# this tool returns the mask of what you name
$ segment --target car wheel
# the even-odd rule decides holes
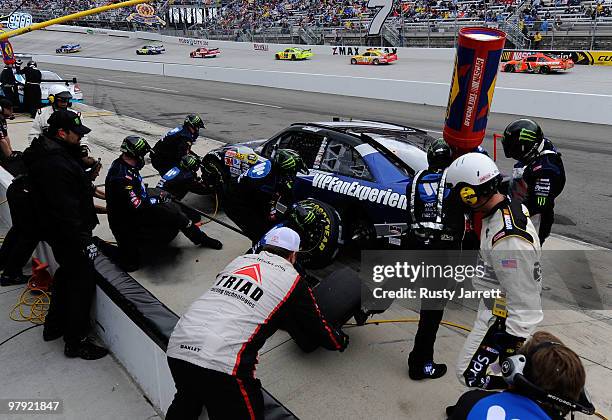
[[[507,72],[513,73],[515,72],[515,68],[514,65],[509,64],[504,67],[504,71]]]
[[[280,56],[277,54],[276,53],[275,58],[276,60],[280,60]]]
[[[380,63],[381,62],[377,59],[374,59],[372,63],[374,64],[372,65],[379,65]]]
[[[313,199],[306,199],[296,203],[312,209],[316,216],[317,229],[309,233],[309,235],[304,234],[302,240],[303,248],[298,258],[302,265],[307,268],[320,268],[328,265],[333,261],[337,254],[342,240],[342,223],[339,214],[333,207],[326,203]]]
[[[351,58],[350,62],[352,65],[356,65],[357,64],[357,60],[355,58]]]
[[[292,55],[291,57],[291,61],[295,61],[297,59],[295,55]]]
[[[543,74],[549,74],[550,72],[550,68],[547,66],[541,66],[539,70],[540,73]]]
[[[223,164],[215,154],[207,154],[202,160],[202,175],[210,185],[213,185],[218,197],[219,201],[222,201],[226,188],[230,181],[230,176]]]

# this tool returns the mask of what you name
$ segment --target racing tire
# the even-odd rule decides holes
[[[291,61],[296,61],[297,59],[295,55],[292,55],[291,57]]]
[[[205,155],[203,159],[203,165],[208,165],[216,170],[220,175],[220,177],[218,181],[218,185],[215,185],[215,189],[217,193],[217,196],[220,202],[222,202],[224,198],[226,192],[226,188],[230,181],[230,176],[227,172],[223,164],[219,159],[214,156],[210,155]]]
[[[277,54],[275,54],[275,58],[276,60],[280,60],[280,56]]]
[[[504,67],[504,71],[507,72],[513,73],[515,72],[515,68],[514,65],[509,64]]]
[[[372,62],[373,65],[379,65],[380,63],[381,62],[377,59],[374,59]]]
[[[357,64],[357,60],[355,58],[351,58],[350,63],[351,65],[355,65]]]
[[[549,74],[551,71],[549,67],[547,66],[541,66],[539,69],[539,73],[544,74]]]
[[[330,264],[335,258],[339,251],[342,240],[342,222],[339,214],[333,207],[328,204],[315,199],[309,198],[298,202],[298,204],[307,205],[311,207],[317,216],[324,220],[325,224],[317,244],[311,248],[298,253],[298,261],[306,268],[321,268]]]

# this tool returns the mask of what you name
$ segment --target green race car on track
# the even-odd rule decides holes
[[[309,58],[314,55],[310,49],[305,50],[300,48],[288,48],[275,54],[275,59],[280,60],[304,60]]]

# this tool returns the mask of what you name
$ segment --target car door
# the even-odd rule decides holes
[[[527,71],[533,71],[537,65],[537,57],[535,56],[530,56],[532,57],[527,57],[525,61]]]
[[[369,52],[365,52],[359,59],[359,62],[364,63],[368,63],[370,58],[370,54]]]

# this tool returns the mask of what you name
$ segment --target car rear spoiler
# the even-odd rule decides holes
[[[49,80],[43,79],[42,78],[41,83],[64,83],[68,86],[71,83],[76,84],[77,82],[77,81],[76,77],[71,78],[73,79],[67,80],[68,79],[64,80],[65,79],[59,80]]]

